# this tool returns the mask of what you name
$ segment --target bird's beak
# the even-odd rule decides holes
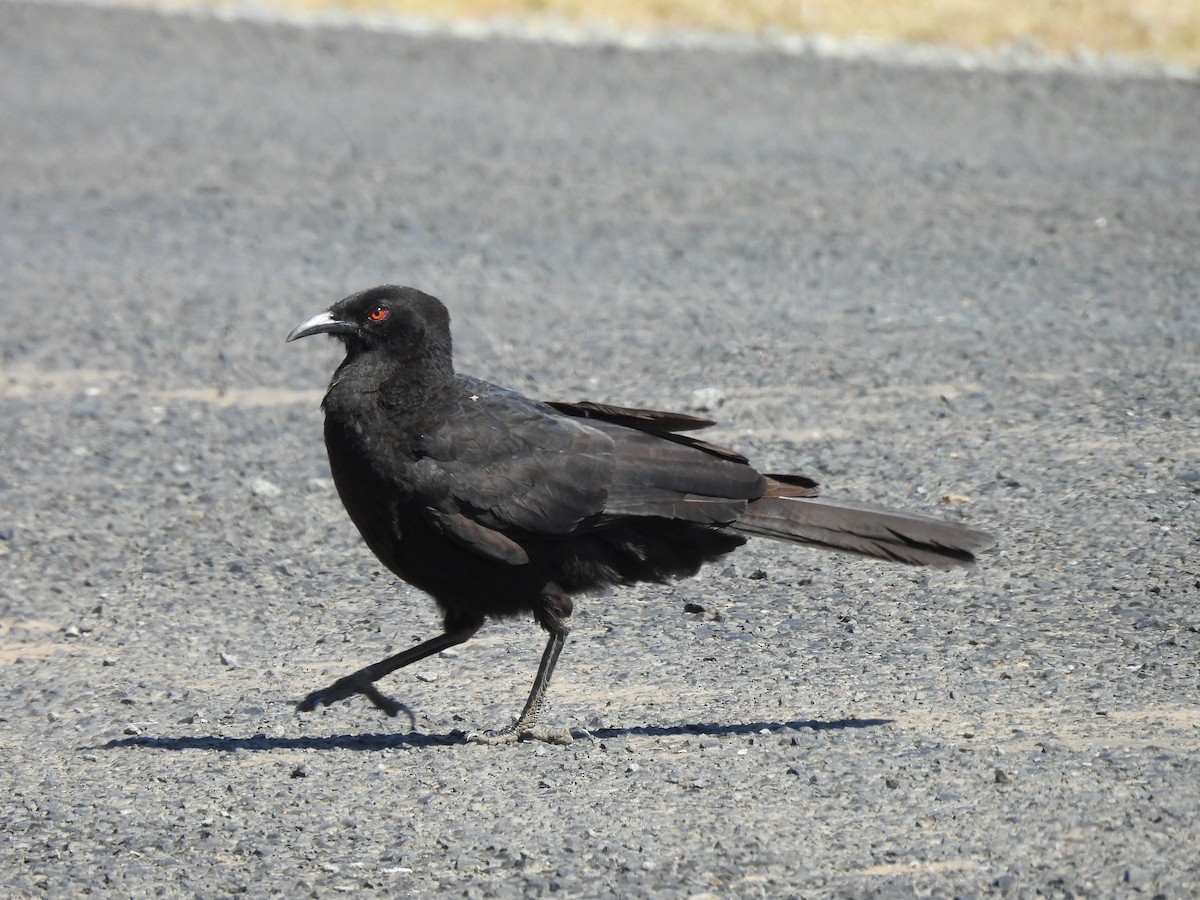
[[[286,342],[290,342],[300,338],[320,333],[343,334],[352,334],[357,333],[358,329],[353,323],[337,319],[329,312],[325,311],[314,316],[292,330],[286,337]]]

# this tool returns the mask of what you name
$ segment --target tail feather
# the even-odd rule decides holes
[[[858,502],[820,497],[768,497],[748,503],[746,512],[728,528],[743,533],[859,554],[907,564],[938,567],[969,566],[975,562],[974,553],[995,544],[995,536],[934,517],[882,508]]]

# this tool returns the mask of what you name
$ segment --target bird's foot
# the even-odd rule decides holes
[[[513,727],[500,730],[473,731],[466,733],[465,740],[469,743],[489,745],[498,745],[514,743],[521,739],[520,735]]]
[[[369,682],[364,681],[355,673],[337,680],[327,687],[310,693],[296,705],[299,712],[311,712],[319,706],[326,706],[358,694],[364,695],[378,708],[385,712],[388,716],[395,717],[403,710],[412,721],[414,715],[405,704],[385,696]]]
[[[499,731],[473,731],[466,735],[466,742],[490,745],[500,745],[514,743],[520,741],[539,741],[552,744],[565,745],[572,743],[573,737],[568,728],[540,725],[523,725],[517,723]]]

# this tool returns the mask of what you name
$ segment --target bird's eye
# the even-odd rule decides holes
[[[380,322],[387,318],[389,314],[389,310],[383,306],[377,306],[369,311],[368,316],[369,319],[374,322]]]

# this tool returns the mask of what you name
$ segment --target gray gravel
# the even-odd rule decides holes
[[[1185,896],[1200,891],[1200,211],[1199,88],[1183,81],[891,66],[788,54],[471,41],[0,2],[0,261],[3,273],[0,405],[0,885],[5,896],[449,895],[464,896]],[[387,682],[416,712],[414,726],[352,701],[301,719],[291,703],[311,689],[436,630],[433,605],[386,574],[360,544],[328,481],[317,401],[338,354],[331,342],[284,346],[287,329],[345,293],[388,280],[434,291],[452,307],[461,368],[548,397],[712,410],[724,423],[716,435],[772,469],[808,471],[841,495],[941,512],[1003,535],[975,572],[934,575],[758,543],[689,582],[583,600],[551,699],[550,721],[577,729],[572,745],[468,746],[463,731],[507,723],[523,701],[543,640],[530,622],[506,623]]]

